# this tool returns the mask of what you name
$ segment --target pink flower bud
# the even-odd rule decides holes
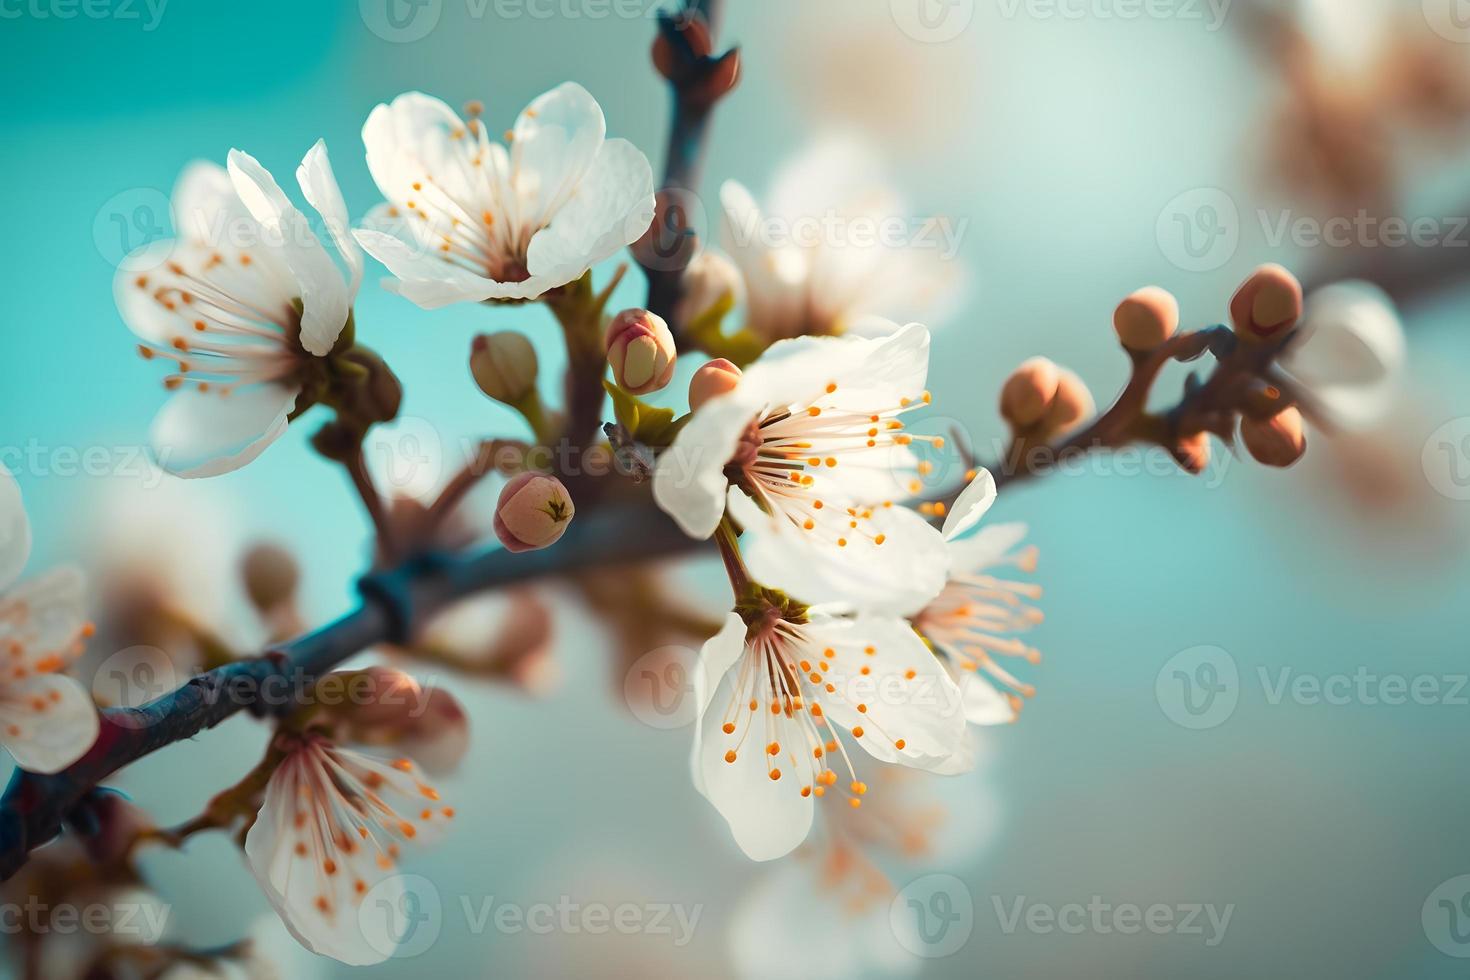
[[[691,411],[695,411],[711,399],[734,390],[743,372],[728,359],[720,358],[708,362],[699,368],[691,379],[688,398]]]
[[[471,372],[478,386],[488,397],[509,405],[517,405],[534,390],[538,372],[538,358],[530,342],[521,334],[510,330],[493,334],[477,336],[473,341],[470,362]]]
[[[1193,475],[1200,475],[1208,467],[1211,456],[1211,447],[1208,433],[1200,432],[1180,438],[1172,450],[1172,454],[1179,465],[1187,472]]]
[[[635,308],[622,311],[610,323],[606,336],[607,357],[618,385],[631,394],[640,395],[657,391],[665,387],[673,377],[677,353],[673,336],[664,320],[649,311]]]
[[[1303,312],[1303,293],[1299,280],[1281,265],[1269,264],[1260,267],[1247,279],[1231,300],[1230,313],[1237,335],[1246,341],[1263,341],[1281,336],[1295,326]]]
[[[1137,352],[1150,352],[1162,344],[1178,329],[1180,314],[1177,299],[1167,291],[1157,286],[1150,286],[1135,291],[1120,304],[1115,311],[1113,321],[1116,333],[1124,347]]]
[[[1056,391],[1045,412],[1043,421],[1047,433],[1054,436],[1070,431],[1092,416],[1096,408],[1094,400],[1087,386],[1074,371],[1059,368]]]
[[[564,533],[574,515],[574,508],[565,486],[555,477],[539,473],[522,473],[511,480],[501,492],[494,519],[494,526],[497,537],[507,550],[516,553],[544,548],[554,544]]]
[[[1000,405],[1001,415],[1015,428],[1027,428],[1040,421],[1056,394],[1059,380],[1058,368],[1052,361],[1042,357],[1034,357],[1024,362],[1012,373],[1003,386]]]
[[[743,281],[739,270],[728,257],[711,249],[705,249],[691,260],[681,276],[681,297],[674,311],[675,322],[687,326],[711,310],[728,296],[738,303],[743,291]]]
[[[1293,465],[1305,454],[1306,440],[1301,413],[1295,407],[1284,410],[1263,422],[1243,417],[1240,427],[1242,441],[1252,457],[1264,465],[1282,468]]]

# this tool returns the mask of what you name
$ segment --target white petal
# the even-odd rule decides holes
[[[0,591],[7,589],[16,581],[28,560],[32,542],[30,525],[18,484],[8,470],[0,465]]]
[[[915,400],[922,394],[927,375],[930,340],[928,330],[920,324],[910,324],[883,338],[844,337],[801,337],[773,344],[741,378],[741,387],[758,393],[774,405],[781,406],[813,400],[830,383],[836,383],[837,388],[822,404],[858,412],[897,407],[904,399]]]
[[[951,575],[969,574],[982,571],[1004,560],[1012,550],[1022,542],[1029,531],[1024,522],[988,525],[969,538],[948,541],[945,548],[950,556]]]
[[[814,816],[813,795],[804,795],[789,771],[783,779],[772,780],[763,742],[751,739],[742,747],[733,763],[725,761],[727,736],[722,731],[723,723],[737,712],[749,712],[745,702],[750,693],[738,689],[745,652],[745,623],[733,613],[720,633],[705,645],[695,681],[701,707],[694,750],[695,784],[728,822],[737,844],[752,860],[763,861],[785,856],[807,838]],[[767,707],[761,704],[758,711],[763,717]],[[723,675],[715,673],[723,665]]]
[[[594,162],[568,202],[555,215],[548,226],[536,233],[527,250],[527,265],[531,273],[559,284],[575,280],[589,268],[642,237],[654,218],[653,174],[647,158],[627,140],[615,139],[603,143]]]
[[[353,233],[365,251],[387,267],[397,279],[384,281],[384,287],[403,296],[424,309],[435,309],[459,302],[480,302],[493,298],[530,298],[511,294],[523,291],[517,288],[520,284],[500,284],[439,259],[418,245],[375,229],[361,228]]]
[[[1018,716],[1010,700],[1001,692],[976,672],[964,672],[959,681],[967,720],[973,725],[992,726],[1014,722]]]
[[[23,769],[44,774],[57,773],[78,760],[92,747],[100,731],[99,717],[89,694],[75,678],[54,674],[40,674],[0,687],[0,741]]]
[[[73,567],[61,567],[19,584],[0,595],[0,647],[11,647],[13,655],[6,668],[17,680],[29,672],[50,673],[74,661],[77,654],[76,646],[83,633],[86,620],[85,582],[81,573]]]
[[[952,540],[976,525],[997,499],[997,490],[994,478],[988,470],[981,468],[976,476],[957,498],[947,516],[942,529],[942,535],[946,541]]]
[[[763,513],[740,491],[732,487],[728,495],[729,513],[745,530],[740,547],[745,563],[757,581],[786,592],[808,605],[834,604],[864,611],[903,615],[914,615],[939,594],[948,579],[949,563],[942,536],[920,516],[904,507],[876,508],[862,529],[875,537],[854,533],[844,548],[819,539],[782,517],[774,518]],[[885,538],[881,545],[874,543],[880,533]]]
[[[943,764],[960,750],[966,724],[960,691],[940,661],[905,620],[862,616],[851,619],[813,619],[807,631],[819,645],[837,650],[825,679],[837,689],[823,696],[822,705],[828,719],[850,730],[861,727],[864,734],[855,740],[876,759],[929,769]]]
[[[1359,428],[1370,426],[1382,416],[1393,399],[1407,357],[1402,323],[1391,300],[1381,289],[1367,282],[1347,281],[1325,287],[1309,296],[1300,335],[1286,353],[1282,362],[1311,391],[1336,425]]]
[[[346,205],[332,169],[324,141],[319,139],[307,153],[297,171],[298,182],[307,201],[321,216],[350,271],[348,290],[349,305],[357,295],[363,275],[364,261],[361,249],[350,231],[350,220]]]
[[[308,352],[320,357],[329,353],[345,326],[350,309],[348,291],[341,274],[299,210],[292,205],[269,172],[247,153],[233,148],[228,157],[229,169],[237,194],[254,217],[269,234],[261,249],[278,254],[296,278],[302,303],[301,345]]]
[[[720,680],[744,652],[747,626],[738,614],[730,612],[720,632],[706,641],[702,648],[694,677],[694,693],[698,712],[702,716],[712,700]],[[703,795],[708,797],[704,781],[701,758],[702,739],[700,726],[695,725],[694,740],[691,756],[691,771],[695,788]]]
[[[738,389],[731,394],[713,399],[701,407],[679,433],[670,447],[661,453],[654,471],[653,490],[655,501],[691,537],[705,539],[711,536],[724,513],[728,483],[724,470],[735,451],[744,432],[754,419],[757,410]]]
[[[151,433],[152,446],[159,465],[170,473],[187,478],[215,476],[240,468],[256,458],[285,431],[299,391],[272,384],[245,387],[225,395],[188,388],[174,393],[155,418]]]
[[[536,98],[521,114],[514,125],[510,157],[510,181],[521,203],[521,218],[530,229],[544,227],[568,200],[596,160],[605,135],[605,120],[599,104],[581,85],[567,82]]]

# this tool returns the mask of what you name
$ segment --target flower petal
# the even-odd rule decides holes
[[[574,195],[532,239],[526,252],[529,272],[559,285],[579,278],[589,268],[639,239],[647,230],[654,217],[653,172],[646,157],[628,141],[614,138],[603,143],[593,164],[574,191]]]
[[[0,591],[7,589],[16,581],[28,560],[32,542],[30,525],[18,484],[8,470],[0,465]]]
[[[383,281],[384,288],[402,296],[424,309],[435,309],[459,302],[481,302],[493,298],[530,298],[512,295],[525,290],[517,288],[525,284],[500,284],[439,259],[420,246],[374,228],[361,228],[354,231],[354,236],[364,250],[385,266],[397,278]]]
[[[58,674],[38,674],[0,688],[0,741],[24,770],[44,774],[57,773],[78,760],[92,747],[100,731],[99,717],[89,694],[76,679]]]
[[[661,453],[655,468],[653,486],[654,501],[691,537],[704,540],[712,535],[725,511],[727,480],[724,469],[734,454],[742,435],[754,420],[757,410],[738,389],[734,393],[713,399],[701,407],[679,433],[670,447]]]
[[[861,728],[863,734],[855,740],[876,759],[927,769],[937,768],[958,752],[964,739],[965,723],[961,692],[941,663],[907,622],[888,617],[863,616],[840,619],[815,618],[807,628],[814,641],[836,651],[825,680],[836,688],[821,700],[828,719],[855,733]]]
[[[307,201],[320,214],[349,270],[348,299],[349,306],[356,297],[363,277],[364,265],[362,250],[351,233],[349,214],[330,162],[324,140],[319,139],[307,153],[297,171],[298,182]]]
[[[305,218],[280,189],[271,174],[250,155],[232,148],[228,160],[229,170],[237,195],[268,234],[268,240],[262,243],[262,251],[275,251],[291,271],[298,285],[303,308],[300,339],[302,347],[311,354],[323,356],[330,352],[345,326],[350,310],[350,300],[346,284],[332,259],[311,230]]]
[[[536,98],[518,117],[512,134],[510,158],[510,182],[520,202],[520,217],[526,227],[536,229],[549,224],[554,214],[577,192],[579,184],[594,165],[605,137],[606,125],[601,108],[587,90],[573,82],[566,82]]]
[[[981,468],[976,476],[956,499],[945,520],[942,530],[943,539],[949,541],[961,535],[977,524],[994,503],[998,494],[994,478],[988,470]]]
[[[1006,559],[1010,552],[1024,540],[1029,529],[1023,522],[987,525],[976,534],[968,538],[946,542],[946,549],[949,555],[952,575],[972,574],[993,566]]]
[[[1392,400],[1406,360],[1406,345],[1402,323],[1390,298],[1378,287],[1367,282],[1347,281],[1326,286],[1309,296],[1300,334],[1283,357],[1283,363],[1311,391],[1336,425],[1357,428],[1369,427],[1383,415]]]
[[[806,839],[814,818],[814,799],[811,793],[803,794],[793,778],[773,779],[763,744],[747,744],[728,762],[722,727],[733,712],[746,712],[743,670],[745,624],[733,613],[722,632],[705,645],[697,681],[701,704],[695,746],[696,784],[727,822],[738,845],[752,860],[765,861],[784,856]],[[728,664],[717,684],[712,684],[715,669]],[[701,692],[713,688],[713,695],[707,698]],[[734,649],[738,638],[741,650]]]
[[[732,487],[728,495],[729,513],[745,530],[740,547],[745,564],[759,582],[786,592],[808,605],[833,604],[853,609],[897,615],[914,615],[943,590],[950,569],[942,535],[919,515],[901,506],[874,509],[871,518],[863,522],[863,534],[853,533],[844,547],[823,541],[784,518],[764,514],[744,493]]]
[[[255,459],[284,432],[300,391],[268,383],[244,388],[225,395],[188,388],[174,393],[155,418],[151,433],[152,447],[160,467],[183,478],[210,477],[233,471]]]

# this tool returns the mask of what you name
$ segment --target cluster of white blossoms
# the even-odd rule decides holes
[[[692,536],[722,535],[738,592],[724,629],[703,648],[695,685],[700,711],[693,760],[695,782],[726,819],[740,847],[757,861],[781,857],[806,839],[818,800],[834,793],[857,808],[868,789],[848,748],[859,746],[876,760],[948,774],[966,770],[971,743],[965,733],[967,719],[982,724],[1011,720],[1015,708],[975,672],[1030,693],[997,665],[993,656],[1034,652],[1005,637],[1036,622],[1020,601],[1036,593],[979,573],[1004,562],[1014,540],[965,539],[997,496],[989,472],[978,471],[938,530],[904,503],[923,488],[915,445],[943,440],[910,433],[902,417],[927,405],[928,331],[920,325],[890,326],[878,337],[804,337],[776,343],[726,391],[702,402],[658,462],[653,484],[656,501]]]
[[[506,135],[510,148],[493,141],[478,116],[463,119],[444,103],[422,93],[408,93],[372,111],[363,130],[368,168],[388,203],[373,209],[355,231],[322,141],[313,146],[296,172],[302,194],[320,216],[336,249],[337,261],[265,168],[242,150],[230,150],[227,169],[203,161],[186,168],[173,192],[172,213],[177,238],[154,242],[123,262],[114,286],[118,309],[141,342],[142,356],[170,363],[164,385],[175,393],[153,424],[152,443],[161,466],[182,477],[214,476],[251,462],[313,404],[335,402],[333,356],[354,345],[352,309],[363,274],[364,248],[394,274],[383,285],[428,309],[456,302],[528,301],[569,283],[641,236],[653,217],[652,171],[644,155],[623,139],[606,139],[603,112],[588,92],[568,82],[532,101]]]
[[[0,742],[22,768],[41,773],[54,773],[66,768],[87,752],[98,738],[100,723],[89,692],[77,680],[62,673],[82,653],[82,642],[93,630],[85,618],[82,576],[74,570],[65,568],[16,584],[30,556],[32,540],[29,521],[15,479],[0,467]]]

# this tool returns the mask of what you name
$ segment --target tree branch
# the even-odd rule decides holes
[[[556,547],[514,556],[498,548],[472,555],[432,555],[361,579],[362,606],[314,633],[277,647],[256,658],[232,663],[195,677],[175,691],[138,708],[114,708],[101,712],[101,735],[85,756],[59,774],[41,775],[18,769],[0,800],[0,880],[8,879],[23,866],[30,851],[57,836],[79,803],[104,780],[133,762],[176,742],[186,740],[244,710],[263,716],[286,713],[305,705],[312,694],[311,681],[361,651],[381,643],[404,645],[428,620],[451,603],[478,592],[614,563],[647,560],[695,550],[706,543],[691,540],[651,505],[629,506],[619,504],[581,515]]]
[[[658,34],[653,51],[654,64],[671,85],[672,113],[662,181],[658,192],[655,218],[648,232],[633,251],[648,280],[647,308],[665,318],[678,339],[684,326],[673,315],[681,295],[681,275],[700,247],[689,217],[702,181],[710,118],[717,102],[736,86],[739,74],[739,49],[731,49],[716,57],[713,53],[722,16],[723,0],[687,0],[679,14],[660,13]]]

